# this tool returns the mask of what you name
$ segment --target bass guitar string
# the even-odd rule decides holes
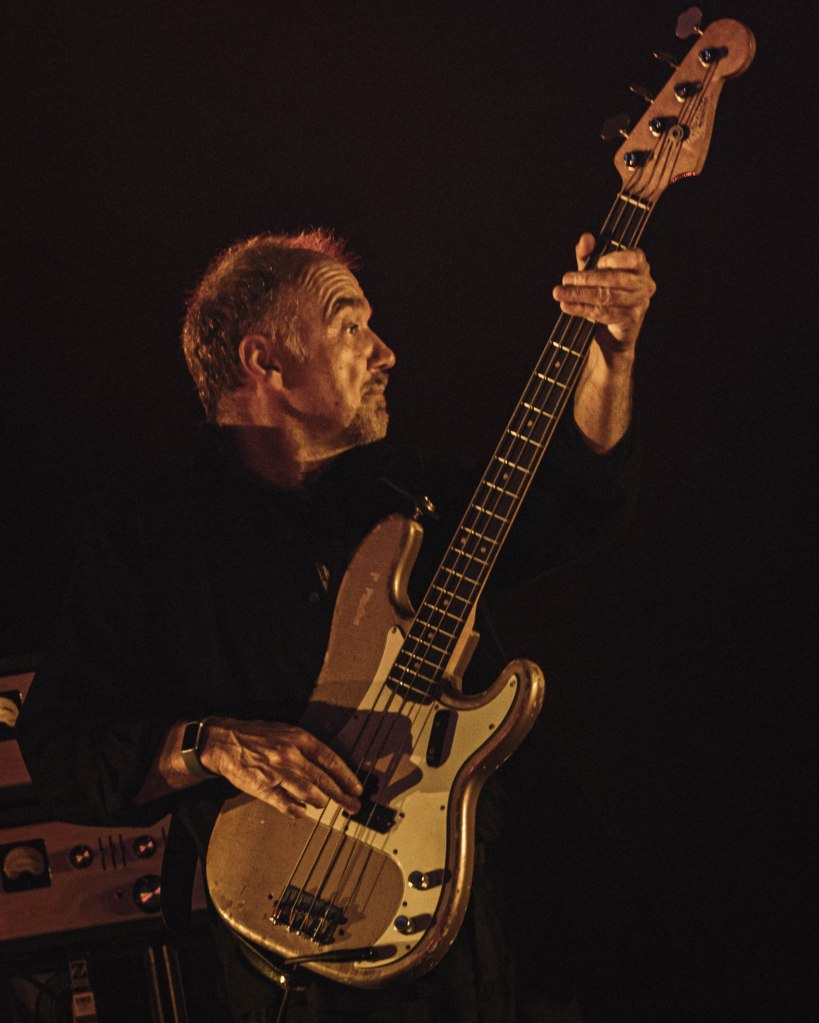
[[[561,339],[559,343],[563,344],[567,340],[569,340],[569,345],[564,345],[564,346],[572,349],[573,354],[580,354],[585,344],[585,340],[579,349],[573,349],[574,342],[581,329],[585,328],[589,334],[593,331],[596,325],[591,325],[586,321],[580,321],[579,329],[575,333],[575,338],[570,339],[566,336],[571,326],[578,322],[576,318],[566,317],[564,329],[559,335]],[[542,393],[543,389],[541,381],[539,382],[536,388],[533,400],[538,401],[542,404]],[[343,872],[342,877],[339,882],[339,889],[343,888],[344,881],[348,872],[347,868],[351,861],[353,851],[352,849],[348,857],[348,864]],[[462,551],[455,551],[456,558],[464,559],[468,562],[472,560],[466,552]],[[332,867],[336,862],[341,843],[339,843],[339,848],[328,869],[326,875],[328,878],[332,868]],[[508,454],[514,455],[514,460],[516,464],[520,464],[520,456],[514,453],[511,449]],[[360,877],[363,877],[366,871],[366,866],[369,859],[369,854],[366,858],[365,863],[361,870]],[[500,546],[501,541],[495,540],[493,544],[496,548]],[[426,722],[425,721],[421,729],[421,735],[425,731]],[[431,662],[427,652],[425,659],[428,664]],[[631,218],[633,215],[633,206],[628,211]],[[433,668],[440,669],[442,664],[433,665]],[[548,375],[548,371],[553,368],[549,365],[546,369],[546,375]],[[512,495],[517,498],[521,497],[520,492]],[[532,473],[533,471],[531,467],[527,467],[528,473]],[[522,445],[524,442],[520,439],[517,443]],[[351,894],[350,899],[354,898],[355,891]],[[430,709],[427,713],[427,721],[431,711]],[[425,622],[424,625],[431,625],[431,622]],[[551,390],[554,390],[554,385],[550,385]],[[623,231],[621,231],[619,236],[623,237]],[[570,391],[570,385],[565,388]],[[435,631],[440,633],[440,627]],[[372,840],[366,844],[372,845]],[[531,433],[528,436],[532,437],[535,435]],[[540,380],[540,376],[533,378]],[[407,701],[408,700],[403,700],[405,706]],[[554,353],[553,355],[553,363],[555,360]],[[314,898],[318,899],[318,893]],[[604,225],[604,232],[606,229],[606,225]],[[386,736],[384,742],[388,741]],[[460,563],[456,559],[456,564]],[[497,501],[495,506],[497,509]],[[555,419],[558,417],[555,414]],[[496,481],[498,478],[496,475]],[[511,519],[509,524],[511,525]],[[328,910],[325,912],[329,912],[329,908]]]
[[[658,150],[651,161],[644,165],[651,172],[649,176],[656,176],[659,170],[661,177],[671,178],[671,173],[665,173],[665,169],[675,156],[680,153],[680,146],[674,144],[665,137],[661,137],[659,144],[654,148]],[[632,237],[624,247],[630,247],[638,241],[651,210],[647,208],[645,215],[641,217]],[[575,325],[575,318],[566,319],[562,334],[556,330],[561,343],[565,343],[569,329]],[[683,107],[691,105],[698,107],[702,101],[702,97],[707,88],[707,82],[702,94],[697,94],[696,104],[692,104],[687,100]],[[624,188],[627,197],[635,196],[640,180],[636,180],[630,193]],[[641,177],[643,168],[638,171],[637,178]],[[603,230],[603,235],[605,237],[608,221]],[[622,238],[624,232],[621,227],[619,233]],[[605,248],[600,251],[599,255],[605,254]],[[645,202],[650,206],[650,201],[646,197]],[[572,341],[565,347],[572,348]],[[692,110],[690,116],[694,116],[696,110]],[[529,461],[532,462],[536,459],[534,455]],[[614,243],[615,247],[620,247],[618,243]],[[500,478],[496,476],[495,482]],[[525,471],[529,471],[528,465]],[[685,117],[679,120],[684,121]],[[630,228],[632,224],[626,226]],[[574,333],[579,334],[579,330]]]
[[[280,895],[280,906],[289,886],[293,884],[297,872],[307,855],[311,843],[320,824],[324,824],[327,830],[299,891],[294,892],[288,922],[292,927],[297,908],[301,905],[314,871],[332,836],[338,833],[335,825],[341,812],[339,804],[330,801],[319,816]],[[386,693],[384,684],[376,694],[373,706],[363,714],[364,721],[348,756],[351,761],[355,761],[355,751],[361,739],[365,737],[367,724],[372,720],[376,725],[368,747],[362,751],[356,771],[360,771],[367,759],[372,745],[382,728],[383,720],[397,694],[387,689],[387,703],[384,708],[378,709],[379,698]],[[340,855],[343,841],[350,833],[351,820],[347,818],[336,850],[314,895],[311,903],[301,912],[302,920],[306,919],[313,910],[318,899],[322,896],[324,887]],[[351,837],[360,841],[371,842],[369,826],[377,808],[374,803],[365,822],[355,822],[356,831],[365,833],[361,839],[355,833]],[[394,719],[399,719],[407,701],[403,700],[397,711],[393,711]],[[342,870],[339,887],[343,885],[349,869],[346,865]],[[323,818],[332,805],[332,819],[328,822]],[[389,731],[382,741],[382,750],[389,737]],[[353,843],[347,863],[357,847]],[[330,899],[324,917],[332,910]],[[370,766],[364,782],[370,777],[372,770]]]
[[[325,873],[325,878],[322,884],[319,885],[316,893],[310,906],[302,915],[302,919],[309,915],[313,910],[323,888],[332,871],[333,867],[337,861],[340,854],[341,847],[343,844],[344,836],[343,834],[337,845],[336,851],[332,857]],[[571,339],[567,339],[566,335],[569,329],[573,325],[572,318],[567,317],[565,326],[563,331],[559,334],[560,338],[560,343],[563,344],[566,340],[570,340],[570,342],[568,346],[564,344],[564,346],[572,349],[573,354],[579,354],[583,347],[582,343],[580,350],[575,350],[573,346],[575,338]],[[354,844],[348,856],[348,863],[342,873],[342,877],[339,882],[339,890],[343,887],[345,877],[348,873],[348,868],[350,864],[353,852],[354,852],[355,847]],[[540,402],[538,403],[543,404],[542,395],[542,384],[539,383],[534,394],[534,400]],[[455,551],[456,559],[465,559],[469,562],[472,560],[465,551]],[[508,453],[513,456],[513,459],[516,465],[521,465],[521,460],[520,455],[515,453],[514,450],[509,450]],[[292,922],[295,909],[300,903],[300,899],[294,898],[292,905],[290,917]],[[308,878],[305,884],[309,883],[309,877],[323,850],[319,850],[315,857],[313,866],[308,873]],[[366,866],[370,856],[368,856],[361,871],[361,877],[363,877],[366,871]],[[492,542],[495,548],[499,547],[502,541],[496,538],[496,540]],[[531,466],[527,466],[527,473],[530,474],[534,471]],[[548,376],[549,370],[554,368],[551,365],[546,367],[546,375]],[[517,444],[522,446],[525,442],[521,439],[518,439]],[[429,662],[429,656],[428,651],[424,658],[428,664]],[[586,321],[581,321],[581,330],[583,326],[587,326]],[[521,498],[521,493],[513,494],[517,498]],[[329,905],[328,908],[325,912],[324,920],[329,912]],[[490,515],[495,513],[490,509],[487,509]],[[552,362],[556,361],[556,358],[552,352],[553,355]],[[590,330],[594,331],[594,325],[591,325]],[[424,625],[431,625],[431,622],[425,622]],[[439,668],[442,666],[440,665],[434,665],[435,668]],[[424,726],[422,726],[421,732],[423,735]],[[554,389],[554,385],[550,385],[552,391]],[[532,437],[534,436],[531,432],[528,436]],[[328,831],[328,837],[332,832],[333,831]],[[408,700],[403,700],[405,706],[407,701]],[[440,627],[435,631],[440,632]],[[430,712],[428,710],[427,716],[428,718]],[[350,898],[352,898],[355,892],[353,892]],[[496,500],[495,508],[497,508],[497,502]],[[384,742],[387,742],[386,736]],[[540,379],[536,377],[532,379]],[[460,563],[456,560],[456,564]],[[570,389],[567,385],[567,390]],[[303,887],[302,892],[303,894],[304,889]],[[579,329],[576,333],[579,333]],[[496,481],[498,478],[496,475]],[[509,524],[511,525],[511,519]]]
[[[654,159],[650,161],[642,168],[638,169],[632,189],[635,191],[639,184],[639,178],[642,177],[642,172],[644,168],[648,168],[652,172],[656,172],[659,165],[659,161],[658,157],[661,153],[663,149],[666,149],[665,160],[666,164],[673,155],[674,150],[679,153],[679,146],[675,146],[668,140],[666,136],[661,136],[657,144],[656,142],[654,147],[660,151],[654,155]],[[706,76],[704,85],[701,91],[694,94],[694,103],[692,103],[690,98],[685,100],[682,105],[684,111],[690,107],[694,107],[694,111],[692,111],[692,115],[702,102],[702,98],[708,89],[710,77],[713,75],[713,68],[708,68],[706,72]],[[645,215],[640,217],[640,222],[634,232],[634,237],[627,242],[625,247],[629,247],[635,244],[638,239],[639,234],[641,234],[648,216],[651,210],[645,210]],[[564,326],[562,342],[572,325],[572,318],[567,318]],[[497,548],[501,545],[498,541],[488,537],[484,533],[481,539],[488,539]],[[627,208],[629,215],[629,220],[632,220],[636,214],[634,208]],[[498,486],[500,477],[496,475],[494,481],[486,481]],[[430,664],[430,657],[424,657],[425,662]],[[500,497],[495,502],[495,508],[497,508]],[[434,666],[435,669],[440,669],[440,663]],[[621,237],[625,233],[621,228],[620,233]],[[604,228],[604,234],[608,225],[608,221]],[[628,195],[628,190],[624,188],[624,192]],[[521,444],[526,443],[522,438]],[[599,255],[605,254],[602,250]],[[618,214],[618,219],[623,219]],[[517,497],[520,495],[516,494],[513,496]],[[447,655],[452,652],[448,650]],[[611,213],[608,219],[611,220]],[[517,455],[514,460],[517,462]],[[646,200],[650,207],[650,202]],[[431,623],[423,623],[426,625]],[[566,347],[571,347],[571,343],[570,345]],[[468,555],[464,554],[468,558]]]
[[[493,467],[496,473],[494,480],[484,480],[489,483],[495,488],[501,491],[506,489],[502,486],[502,482],[506,482],[497,473],[501,472],[497,464],[499,460],[500,459],[493,459]],[[577,323],[577,318],[565,317],[564,322],[564,328],[562,332],[558,331],[559,343],[563,343],[567,340],[566,336],[570,327]],[[456,559],[461,558],[465,559],[467,563],[474,562],[476,559],[465,550],[455,550]],[[513,461],[517,467],[520,467],[522,462],[520,455],[515,454],[513,450],[509,450],[509,454],[513,457],[504,461]],[[486,539],[497,549],[501,545],[497,538],[493,539],[484,532],[479,538]],[[542,401],[542,394],[543,388],[539,384],[535,392],[535,400]],[[636,214],[634,206],[627,206],[626,210],[629,216],[629,220],[632,220]],[[622,220],[622,208],[618,209],[617,203],[613,209],[618,210],[617,220]],[[521,446],[525,443],[525,439],[532,439],[534,435],[532,432],[527,438],[521,437],[520,442]],[[611,213],[604,227],[604,233],[605,233],[612,219]],[[519,492],[511,494],[507,492],[507,496],[512,496],[519,499],[521,495],[519,490]],[[424,659],[428,664],[432,661],[428,654]],[[531,473],[531,466],[526,466],[524,472]],[[433,664],[433,668],[440,669],[441,665],[439,662],[438,664]],[[627,232],[621,228],[619,232],[621,237]],[[626,248],[635,243],[631,240],[627,242]],[[442,612],[451,616],[452,613],[446,609]],[[571,347],[575,339],[571,339],[569,345],[563,347]],[[432,624],[431,622],[423,622],[425,627]],[[418,641],[416,639],[416,648],[415,653],[420,653],[417,647]],[[646,211],[645,217],[641,218],[644,224],[648,211]],[[452,651],[447,651],[445,656],[449,657]],[[546,367],[546,376],[548,372],[551,367]],[[573,354],[577,354],[579,350],[573,350]],[[500,498],[498,498],[495,504],[495,508],[497,508],[497,504]],[[494,509],[486,509],[492,514]],[[434,606],[433,610],[441,610]],[[605,254],[602,250],[599,255]],[[455,564],[458,565],[460,563],[456,560]],[[594,329],[594,324],[591,328],[592,332]],[[472,525],[478,525],[474,521]],[[459,567],[465,567],[462,563]],[[435,588],[443,589],[443,587],[437,587]],[[535,461],[533,457],[530,461]],[[453,551],[452,546],[449,551]],[[476,532],[473,528],[472,533]],[[582,351],[583,345],[580,346]],[[576,334],[580,332],[576,331]],[[474,593],[471,595],[474,597]],[[474,509],[474,500],[473,507]]]
[[[327,905],[323,915],[319,920],[318,931],[327,922],[330,913],[346,883],[352,868],[352,861],[356,852],[363,843],[369,850],[359,876],[364,876],[374,845],[370,837],[369,826],[377,809],[374,803],[366,822],[356,822],[356,832],[350,834],[351,817],[346,819],[336,849],[326,867],[323,878],[318,884],[306,916],[313,912],[318,901],[323,895],[334,868],[340,859],[345,840],[350,837],[347,859],[341,870],[335,891],[326,901]],[[336,803],[336,808],[324,839],[302,886],[299,898],[306,893],[306,887],[309,883],[318,860],[325,851],[334,832],[333,828],[341,812],[340,806]],[[383,717],[396,694],[389,692],[387,707],[382,711],[377,710],[378,699],[384,692],[383,685],[366,719],[376,721],[377,730],[381,728]],[[357,744],[364,734],[365,724],[351,750],[350,757],[352,758]],[[345,916],[355,892],[356,884],[342,912]],[[361,757],[360,766],[364,764],[367,754],[366,749]]]
[[[643,175],[644,168],[648,170],[648,177],[665,176],[663,171],[673,159],[675,154],[680,152],[679,144],[675,145],[667,136],[662,136],[654,146],[655,150],[652,160],[638,170],[631,192],[624,188],[625,195],[629,198],[639,193],[639,180]],[[533,472],[532,463],[539,459],[535,453],[529,460],[529,464],[510,448],[508,458],[498,457],[494,458],[491,463],[491,468],[495,473],[494,479],[488,478],[484,481],[500,494],[511,497],[519,501],[521,497],[521,488],[516,492],[509,492],[506,488],[507,481],[506,474],[499,467],[498,463],[505,464],[511,461],[515,469],[521,469],[525,474],[525,478]],[[637,211],[641,209],[630,204],[624,206],[628,215],[626,229],[622,226],[623,216],[623,208],[618,209],[618,204],[614,208],[617,212],[611,235],[617,233],[621,239],[632,230],[632,237],[626,241],[624,248],[630,248],[634,245],[645,226],[650,211],[650,202],[646,198],[646,204],[649,208],[641,212],[638,224],[635,229],[631,223],[637,215]],[[586,339],[584,339],[579,349],[575,349],[574,344],[579,336],[582,326],[577,326],[577,318],[567,317],[563,321],[563,330],[559,329],[559,324],[553,333],[553,339],[575,354],[583,351],[586,347]],[[695,94],[695,101],[686,100],[682,106],[687,114],[688,108],[693,107],[690,111],[689,117],[693,117],[702,100],[701,98],[708,89],[710,74],[707,74],[707,80],[703,87],[702,92]],[[492,548],[496,550],[500,547],[500,541],[487,535],[485,530],[482,534],[471,528],[478,524],[473,521],[470,526],[465,528],[470,530],[469,535],[479,536],[481,540],[488,540],[491,547],[479,548],[479,552],[483,553]],[[466,563],[465,567],[456,560],[453,570],[458,575],[458,569],[466,569],[476,561],[484,561],[480,559],[474,559],[465,549],[455,551]],[[534,440],[535,433],[525,435],[521,433],[519,444],[523,448],[528,440]],[[543,405],[543,389],[539,387],[535,393],[535,402]],[[486,507],[487,514],[495,515],[501,499],[500,495],[496,500],[494,508]],[[610,214],[603,228],[604,238],[612,218]],[[567,338],[568,333],[575,326],[575,337],[571,339]],[[518,411],[522,419],[527,416],[518,405]],[[604,255],[607,250],[605,245],[597,256]],[[613,248],[621,248],[620,242],[613,242]],[[552,360],[552,365],[560,365],[556,358]],[[459,573],[461,577],[466,576],[466,570]],[[550,438],[542,438],[540,443],[544,443]],[[553,414],[555,419],[559,417],[559,413],[548,413]],[[482,579],[476,585],[475,589],[481,585]],[[524,406],[530,408],[529,404],[524,401]],[[608,238],[608,243],[612,242],[614,238]],[[450,614],[447,608],[444,614]],[[471,594],[473,604],[474,593]],[[429,661],[428,655],[424,660]],[[537,413],[538,409],[531,409]],[[443,590],[445,587],[436,587]],[[483,573],[486,577],[488,571]],[[595,330],[593,325],[590,330]],[[571,386],[566,389],[571,391]],[[555,332],[558,338],[554,338]]]
[[[326,872],[325,876],[325,880],[328,878],[337,859],[338,852],[340,847],[340,842],[339,845],[336,849],[336,853],[332,858]],[[344,882],[349,871],[347,867],[343,873],[343,878],[339,880],[338,887],[339,889],[344,887]],[[367,858],[361,872],[362,878],[366,869],[366,863],[369,857]],[[352,858],[353,850],[351,848],[351,852],[348,858],[348,865]],[[458,552],[458,558],[463,558],[465,553]],[[425,721],[421,728],[421,732],[422,734],[425,726]],[[317,893],[314,897],[314,901],[313,905],[315,904],[315,900],[319,897]],[[319,886],[319,892],[323,888],[323,884]],[[429,661],[428,654],[427,653],[426,658],[427,664]],[[428,720],[428,715],[431,711],[427,711],[427,718]],[[327,909],[325,915],[328,913],[329,909]],[[434,667],[441,667],[439,664]],[[404,703],[405,705],[407,701],[405,699]],[[310,914],[310,908],[307,913]],[[387,740],[385,738],[384,742]],[[353,896],[351,894],[351,899]],[[312,874],[312,870],[310,873]],[[536,399],[537,401],[537,394]],[[311,907],[312,910],[312,904]]]
[[[480,537],[481,540],[487,539],[496,553],[505,538],[505,533],[508,532],[508,527],[511,526],[512,519],[511,518],[507,524],[506,522],[507,529],[499,531],[499,537],[492,539],[484,532]],[[581,321],[580,325],[575,330],[575,336],[570,341],[571,344],[564,346],[572,350],[572,354],[578,354],[578,352],[582,350],[587,342],[584,341],[581,345],[580,350],[575,351],[572,346],[574,342],[578,337],[585,324],[589,329],[590,335],[594,331],[596,324],[592,325],[587,324],[587,321]],[[577,325],[571,321],[577,321],[577,318],[573,317],[566,317],[562,334],[558,334],[561,338],[559,343],[563,344],[571,328]],[[468,566],[475,561],[474,556],[472,556],[464,549],[454,551],[456,558],[455,565],[462,564],[458,559],[466,560]],[[497,475],[503,471],[498,466],[497,460],[493,458],[492,462],[490,464],[490,469],[494,469],[496,474],[493,481],[487,480],[485,481],[491,483],[496,487],[502,486],[500,485],[501,475]],[[506,460],[508,461],[512,461],[517,469],[523,467],[520,455],[516,454],[510,449],[509,454],[515,456]],[[432,662],[427,652],[423,659],[426,664],[431,664],[434,671],[441,670],[443,665],[445,662],[436,664]],[[535,401],[539,402],[538,408],[542,403],[543,396],[542,391],[542,386],[538,385],[534,395]],[[522,496],[521,492],[510,494],[505,487],[501,487],[501,490],[506,492],[506,496],[512,496],[517,500],[522,500]],[[650,211],[647,211],[642,219],[642,223],[635,234],[641,234]],[[530,478],[534,471],[529,465],[524,470],[524,480],[528,475]],[[495,501],[495,508],[496,510],[502,497],[499,496]],[[629,247],[637,242],[635,236],[635,240],[628,242],[625,247]],[[520,446],[525,446],[525,442],[522,438],[517,441]],[[491,565],[484,565],[487,571],[482,574],[488,575],[488,569],[491,568]],[[402,708],[406,706],[408,700],[406,697],[402,702]],[[608,222],[611,218],[611,213],[603,230],[605,233]],[[425,721],[421,729],[421,735],[425,729],[426,723]],[[534,434],[530,433],[528,436],[530,440],[534,438]],[[427,644],[427,650],[431,649],[432,643]],[[435,630],[437,635],[441,630],[439,625],[438,629]],[[554,390],[554,384],[549,384],[552,391]],[[451,656],[451,651],[444,655],[446,657]],[[432,711],[427,711],[427,721],[431,712]],[[599,256],[604,254],[604,250],[600,250]],[[366,865],[362,870],[362,877],[366,869]],[[560,413],[555,414],[555,419],[558,419]],[[433,624],[430,622],[425,622],[425,626]],[[388,739],[386,736],[381,749]],[[431,695],[431,689],[427,691],[427,695]],[[401,670],[406,673],[407,669],[403,667]],[[439,609],[433,606],[433,611],[437,611]],[[654,163],[654,168],[657,168],[657,163]],[[556,359],[553,353],[553,363]],[[547,369],[547,375],[548,373],[548,369],[552,368],[550,365]],[[338,855],[338,851],[337,851],[334,863]],[[548,443],[548,439],[544,442],[539,442],[542,443]],[[520,412],[523,414],[519,408],[516,412]],[[340,850],[341,841],[338,845]],[[377,733],[377,729],[374,735],[373,739]],[[534,461],[535,456],[530,461]],[[449,551],[453,551],[452,546]],[[451,612],[447,612],[451,617]],[[342,843],[343,841],[344,835],[342,835]],[[560,320],[558,320],[558,325],[559,327]],[[391,697],[395,694],[390,693]],[[332,867],[328,871],[328,876],[331,869]],[[361,735],[363,736],[363,727]],[[571,386],[566,389],[570,390]],[[617,206],[615,202],[615,210]],[[493,514],[491,510],[489,514]],[[462,573],[460,574],[464,575],[467,573]],[[392,702],[391,698],[388,702]],[[470,510],[473,508],[470,505]],[[418,651],[416,647],[416,654]],[[346,868],[344,872],[346,874]],[[472,524],[477,525],[477,523]],[[479,575],[481,574],[479,570]],[[372,844],[371,842],[367,844]]]
[[[330,799],[317,818],[311,831],[280,894],[279,905],[281,905],[289,887],[294,886],[292,902],[288,916],[288,930],[294,926],[294,915],[304,896],[308,895],[307,888],[315,870],[332,837],[340,832],[334,827],[342,813],[341,805]],[[341,851],[341,847],[350,830],[353,818],[345,818],[344,826],[340,833],[338,847],[334,854],[321,882],[317,886],[310,906],[302,914],[302,920],[306,919],[313,910],[318,899],[322,898],[323,888]],[[387,706],[382,710],[377,709],[378,700],[384,692],[384,685],[375,696],[374,704],[364,716],[364,723],[353,745],[350,755],[351,761],[356,746],[364,734],[368,720],[380,720],[389,709],[389,705],[395,697],[395,693],[389,692]],[[325,826],[326,832],[298,891],[295,890],[294,880],[308,853],[309,848],[321,825]],[[364,829],[366,840],[367,827],[376,811],[374,806],[365,824],[358,824],[358,829]],[[366,750],[362,755],[357,770],[360,770],[366,757]],[[327,812],[330,807],[331,817],[329,822],[324,819]],[[353,835],[354,840],[362,841],[357,835]],[[328,902],[327,914],[332,909]]]

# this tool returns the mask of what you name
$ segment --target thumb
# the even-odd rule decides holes
[[[584,269],[586,261],[593,250],[595,245],[595,238],[591,233],[585,232],[580,237],[575,247],[575,254],[579,271]]]

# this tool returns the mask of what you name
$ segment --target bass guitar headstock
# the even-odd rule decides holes
[[[674,67],[673,75],[653,100],[644,90],[633,88],[650,104],[641,119],[626,136],[624,119],[614,118],[604,128],[603,137],[627,137],[615,155],[615,166],[623,181],[623,192],[652,207],[667,186],[682,178],[698,174],[704,165],[712,133],[717,102],[725,80],[741,75],[751,63],[755,54],[755,37],[747,27],[737,21],[726,19],[716,21],[703,31],[699,27],[700,11],[693,7],[680,16],[677,25],[677,36],[697,35],[696,42],[678,66],[666,54],[654,54]]]

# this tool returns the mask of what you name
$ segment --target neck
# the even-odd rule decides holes
[[[301,488],[309,478],[320,471],[342,451],[318,451],[308,449],[294,441],[293,437],[286,431],[276,427],[219,422],[220,427],[229,439],[241,461],[252,473],[279,488],[293,490]]]

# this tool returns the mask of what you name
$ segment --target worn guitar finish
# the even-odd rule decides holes
[[[513,661],[485,694],[465,696],[459,684],[477,638],[473,630],[477,601],[581,372],[596,324],[561,314],[419,609],[412,613],[406,585],[422,539],[421,525],[397,515],[383,521],[365,540],[353,558],[338,597],[325,661],[302,724],[339,752],[357,772],[365,788],[361,811],[351,819],[334,803],[295,820],[243,794],[227,802],[216,823],[207,856],[207,878],[212,901],[225,921],[240,935],[288,965],[296,962],[343,983],[367,988],[421,974],[438,962],[453,942],[466,910],[473,870],[475,809],[482,783],[528,733],[542,704],[544,685],[540,670],[529,661]],[[670,182],[701,171],[711,136],[716,100],[725,78],[739,75],[754,58],[754,36],[737,21],[716,21],[700,37],[616,156],[623,183],[587,267],[605,253],[636,245],[657,199]]]
[[[297,821],[250,797],[238,796],[221,813],[209,850],[208,875],[211,894],[224,918],[239,932],[284,956],[314,955],[322,950],[375,949],[369,964],[314,962],[313,970],[361,986],[374,986],[391,977],[421,972],[438,960],[451,944],[465,912],[472,872],[475,804],[483,781],[516,747],[536,719],[543,698],[543,679],[535,664],[515,661],[484,695],[467,698],[448,686],[436,699],[406,698],[385,683],[412,621],[403,583],[420,542],[421,527],[399,515],[380,523],[359,549],[346,574],[338,599],[325,663],[303,725],[326,739],[357,768],[364,761],[365,801],[357,821],[350,821],[338,808],[321,811],[311,808]],[[294,916],[307,912],[299,927],[323,932],[319,942],[269,922],[276,903],[287,890],[311,893]],[[367,773],[379,782],[367,801]],[[400,917],[406,934],[395,928]],[[321,889],[315,906],[311,897]]]

